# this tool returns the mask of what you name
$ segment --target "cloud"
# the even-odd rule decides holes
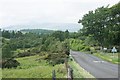
[[[114,4],[120,1],[118,0],[0,0],[0,24],[4,25],[17,24],[27,23],[30,22],[35,21],[43,23],[46,22],[55,22],[60,23],[64,22],[69,23],[77,23],[78,20],[86,13],[90,10],[92,10],[98,7],[105,6],[107,6],[109,4],[113,5]]]

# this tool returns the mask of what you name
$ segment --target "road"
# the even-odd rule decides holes
[[[75,51],[70,51],[70,53],[75,60],[80,66],[86,70],[96,78],[118,78],[118,65],[110,63],[106,61],[104,61],[101,59],[97,57],[90,54],[86,54],[81,52]]]

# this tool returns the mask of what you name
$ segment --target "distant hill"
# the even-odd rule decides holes
[[[21,29],[23,30],[19,30],[24,33],[30,33],[28,32],[39,34],[46,34],[54,32],[53,30],[49,30],[41,29]]]
[[[59,30],[63,31],[68,30],[71,32],[76,32],[83,27],[82,26],[82,25],[75,23],[28,23],[28,24],[14,25],[4,27],[1,29],[10,30],[16,30],[29,29],[41,29],[54,30]]]

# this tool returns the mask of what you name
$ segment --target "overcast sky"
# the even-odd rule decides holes
[[[0,25],[6,25],[4,26],[10,25],[21,24],[34,22],[41,23],[77,23],[80,18],[89,11],[92,10],[96,9],[97,7],[106,6],[109,4],[112,6],[112,5],[117,3],[120,1],[118,0],[0,0]]]

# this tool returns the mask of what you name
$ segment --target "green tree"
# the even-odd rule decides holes
[[[6,38],[10,38],[10,32],[8,31],[3,30],[2,33],[2,37]]]
[[[2,58],[4,59],[11,58],[13,54],[11,51],[9,44],[5,44],[4,46],[3,44],[2,51]]]
[[[84,16],[81,22],[82,22],[83,28],[84,33],[88,36],[89,35],[93,36],[95,40],[99,40],[97,41],[101,44],[99,45],[103,45],[104,39],[105,38],[104,35],[104,31],[106,27],[107,21],[106,23],[106,19],[108,15],[108,7],[100,7],[102,8],[98,8],[94,11],[89,11],[89,13],[85,15]]]
[[[66,36],[64,37],[68,39],[69,37],[69,31],[67,29],[64,34]]]
[[[56,38],[57,38],[61,41],[64,41],[65,39],[64,32],[60,31],[56,31],[51,35]]]

